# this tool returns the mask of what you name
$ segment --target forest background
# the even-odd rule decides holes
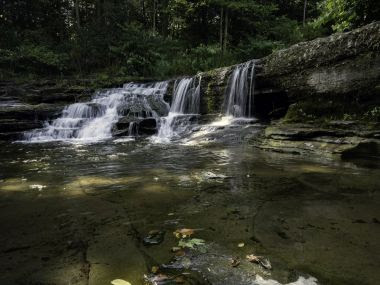
[[[0,0],[0,74],[1,78],[19,76],[29,77],[44,76],[96,76],[100,77],[117,76],[127,76],[159,78],[190,74],[215,68],[230,65],[265,56],[276,50],[288,47],[293,44],[338,32],[343,32],[380,19],[380,0],[239,0],[235,1],[217,0],[27,0]]]

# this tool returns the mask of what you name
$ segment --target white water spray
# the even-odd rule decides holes
[[[168,116],[161,119],[161,125],[157,136],[153,138],[153,141],[158,142],[169,142],[171,139],[179,137],[188,131],[192,119],[199,114],[200,104],[200,99],[201,77],[194,77],[192,78],[184,78],[175,83],[173,94],[172,104]]]
[[[244,63],[237,66],[229,78],[224,101],[223,108],[225,116],[240,117],[244,117],[248,118],[253,116],[254,98],[254,93],[255,83],[254,79],[255,75],[255,61],[250,61],[245,63]]]
[[[88,141],[97,141],[107,139],[112,137],[112,129],[121,117],[126,116],[136,118],[143,118],[152,117],[157,119],[161,116],[167,114],[169,107],[163,99],[167,89],[168,82],[160,82],[152,84],[141,84],[129,83],[120,88],[97,92],[90,102],[82,103],[77,103],[67,106],[63,111],[61,117],[51,122],[46,122],[45,128],[26,133],[24,138],[30,142],[63,141],[71,140]],[[136,135],[136,124],[131,122],[129,128],[129,135]]]

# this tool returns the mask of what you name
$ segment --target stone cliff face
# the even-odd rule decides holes
[[[269,56],[257,61],[256,66],[256,88],[255,92],[257,108],[259,115],[267,115],[279,108],[286,108],[290,105],[286,118],[290,121],[311,121],[319,119],[340,119],[352,117],[362,117],[368,114],[380,105],[380,21],[349,32],[336,34],[331,36],[297,44],[289,48],[275,52]],[[204,113],[211,112],[219,112],[223,101],[221,97],[224,93],[229,76],[234,67],[232,66],[203,73],[203,87]],[[267,106],[272,105],[272,110]]]
[[[272,124],[252,143],[257,147],[268,150],[301,154],[312,153],[327,155],[340,154],[347,156],[355,154],[352,150],[358,148],[363,155],[379,155],[380,121],[380,21],[349,32],[335,34],[325,38],[321,38],[308,42],[303,42],[286,49],[278,51],[256,62],[256,78],[255,101],[256,116],[272,120]],[[203,73],[203,92],[202,96],[204,113],[220,112],[223,101],[223,95],[227,84],[228,78],[234,67],[228,67]]]
[[[286,118],[293,121],[302,121],[309,119],[337,119],[363,117],[367,113],[380,106],[380,23],[378,22],[347,33],[338,34],[308,42],[298,44],[285,50],[277,52],[261,60],[263,69],[259,76],[270,84],[287,92],[289,100],[292,105]]]

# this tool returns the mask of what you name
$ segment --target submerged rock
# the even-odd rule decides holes
[[[140,119],[141,118],[129,117],[123,117],[117,122],[112,131],[113,135],[116,136],[124,136],[128,135],[132,136],[139,135],[152,135],[156,133],[157,131],[157,123],[156,119],[152,118]]]
[[[149,233],[143,240],[143,244],[146,246],[158,245],[162,243],[164,240],[165,232],[163,231],[154,230],[150,232]]]

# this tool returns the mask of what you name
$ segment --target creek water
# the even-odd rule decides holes
[[[245,123],[222,129],[220,137],[202,144],[195,143],[155,144],[147,139],[113,139],[93,144],[53,142],[36,144],[15,143],[1,144],[0,169],[0,244],[0,284],[107,284],[116,279],[128,280],[132,285],[145,284],[144,275],[152,284],[176,284],[173,280],[161,283],[157,279],[167,275],[181,277],[180,281],[189,284],[378,284],[380,218],[379,179],[379,168],[366,168],[338,160],[326,161],[289,155],[263,152],[251,147],[244,136],[259,126],[250,126],[247,132]],[[172,233],[182,228],[197,229],[192,237],[204,240],[204,248],[187,251],[173,261],[176,254],[170,251],[180,242]],[[153,230],[165,232],[164,240],[160,245],[144,246],[142,240]],[[264,257],[270,261],[273,269],[269,270],[257,264],[245,261],[246,256],[251,254]],[[150,275],[153,266],[160,266],[161,275]],[[241,263],[238,267],[231,267],[231,259],[240,259]]]
[[[221,117],[205,120],[199,115],[201,77],[185,78],[176,81],[171,107],[163,100],[169,82],[149,84],[127,84],[123,87],[97,92],[90,102],[73,104],[66,107],[60,117],[47,123],[45,128],[27,133],[23,142],[0,143],[0,284],[76,284],[105,285],[119,279],[135,284],[173,284],[254,285],[379,284],[380,244],[380,205],[379,186],[380,168],[378,162],[367,160],[344,162],[337,158],[309,157],[259,151],[250,144],[265,126],[254,118],[254,61],[236,67],[229,78]],[[132,136],[138,133],[139,124],[147,119],[158,123],[158,134],[152,137]],[[112,137],[114,126],[123,119],[125,137]]]

